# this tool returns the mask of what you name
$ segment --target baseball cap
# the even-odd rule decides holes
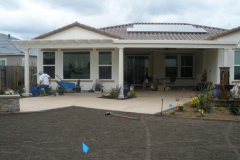
[[[43,73],[43,71],[39,71],[38,75],[44,74]]]

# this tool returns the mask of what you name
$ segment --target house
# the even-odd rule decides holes
[[[39,36],[31,40],[22,40],[16,41],[20,48],[24,48],[26,57],[29,53],[29,49],[34,48],[38,48],[38,59],[37,68],[49,74],[53,79],[58,80],[55,75],[66,81],[75,81],[80,78],[85,90],[90,89],[97,79],[101,79],[105,92],[117,85],[123,85],[125,81],[134,85],[141,86],[144,80],[149,77],[153,80],[157,77],[168,79],[173,76],[177,77],[176,86],[194,86],[196,83],[196,75],[205,72],[207,75],[207,80],[218,84],[225,74],[220,75],[220,69],[230,69],[230,75],[224,76],[229,78],[229,82],[239,80],[239,54],[240,46],[239,42],[240,38],[240,29],[238,28],[231,30],[191,24],[179,23],[134,23],[108,27],[98,29],[75,22],[71,24]],[[25,84],[28,88],[28,79],[25,79]],[[28,66],[29,61],[25,61],[25,66]],[[120,97],[124,96],[121,93]]]
[[[8,35],[2,34],[0,32],[0,66],[12,66],[16,65],[23,66],[25,65],[25,54],[23,50],[17,46],[16,42],[15,41],[19,39],[12,37],[9,33]],[[29,53],[30,59],[30,64],[35,64],[36,67],[37,61],[37,50],[35,49],[31,49]]]

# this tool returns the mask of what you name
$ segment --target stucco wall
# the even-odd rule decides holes
[[[230,67],[230,73],[229,82],[230,84],[233,80],[234,82],[234,50],[240,50],[240,48],[235,48],[237,49],[228,49],[228,54],[227,52],[228,56],[227,63],[226,67]],[[236,32],[235,32],[231,34],[227,35],[223,37],[221,37],[215,40],[218,41],[235,41],[239,43],[240,43],[240,31]],[[221,61],[222,61],[224,57],[223,56],[222,52],[220,50],[221,59],[220,57]],[[240,46],[240,44],[237,45]],[[220,66],[221,68],[221,65]]]
[[[207,73],[207,81],[213,81],[213,83],[217,83],[218,81],[219,73],[219,69],[218,64],[219,66],[218,62],[222,60],[218,60],[219,58],[218,50],[216,49],[206,49],[203,53],[204,65],[204,69],[206,69]]]
[[[7,59],[7,65],[9,66],[13,66],[19,64],[17,65],[22,66],[22,58],[23,60],[24,56],[1,56],[0,59]],[[37,61],[37,57],[29,57],[29,63],[30,65],[34,64],[36,67]]]
[[[53,40],[60,39],[100,39],[109,38],[109,37],[87,30],[77,27],[72,27],[74,28],[71,28],[67,30],[61,32],[55,35],[50,36],[44,39],[49,39]]]
[[[90,51],[90,79],[82,80],[81,81],[81,85],[83,85],[82,90],[87,90],[85,91],[92,89],[93,84],[94,84],[99,77],[98,71],[99,73],[98,64],[98,52],[96,49],[92,49],[94,50]],[[104,91],[108,91],[112,88],[116,87],[115,83],[116,84],[118,84],[118,49],[116,49],[112,51],[112,78],[111,80],[107,80],[107,82],[102,81],[103,89]],[[63,51],[59,50],[55,52],[55,59],[56,63],[55,68],[55,74],[59,76],[62,80],[63,78]],[[43,70],[43,52],[41,51],[39,51],[38,58],[39,58],[38,63],[38,71]],[[54,80],[58,80],[59,82],[59,80],[56,76],[55,79],[54,78],[52,83],[51,82],[51,87],[55,90],[57,86],[57,84]],[[73,82],[76,82],[76,79],[72,79]],[[38,83],[39,81],[39,75],[38,77]]]
[[[178,55],[178,56],[186,54],[191,55],[193,55],[194,65],[193,77],[191,78],[177,78],[176,83],[177,86],[194,86],[196,82],[195,75],[203,72],[203,59],[202,50],[189,50],[185,49],[180,50],[176,49],[177,50],[170,51],[158,50],[160,51],[155,51],[153,55],[153,72],[154,78],[158,76],[163,77],[165,77],[165,55]],[[180,70],[178,70],[178,75],[180,75]],[[163,83],[166,83],[167,80],[164,80]],[[180,62],[181,61],[177,62],[180,63]],[[179,59],[180,61],[180,58]]]
[[[232,34],[226,35],[226,36],[215,39],[217,41],[236,41],[234,40],[239,41],[240,41],[240,31],[238,32],[236,32]]]

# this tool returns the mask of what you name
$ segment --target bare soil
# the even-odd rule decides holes
[[[55,160],[67,160],[65,159],[77,160],[82,159],[87,160],[91,159],[102,160],[139,160],[146,159],[157,160],[161,159],[166,160],[200,160],[204,159],[219,160],[231,160],[239,159],[240,155],[240,140],[239,136],[240,128],[240,123],[235,121],[221,121],[196,119],[174,118],[180,114],[177,111],[175,117],[169,117],[154,115],[120,112],[113,111],[115,114],[139,118],[139,120],[133,120],[121,117],[110,115],[105,115],[106,110],[99,110],[73,106],[54,110],[30,113],[6,114],[0,114],[0,160]],[[82,143],[84,143],[91,149],[85,154],[82,149]],[[188,113],[186,110],[182,113]]]
[[[191,107],[190,103],[186,103],[188,104],[184,104],[184,110],[180,112],[177,106],[172,108],[173,109],[169,109],[164,112],[164,115],[169,116],[177,117],[182,118],[187,118],[202,119],[219,120],[227,120],[236,121],[240,121],[240,117],[239,115],[235,115],[231,113],[228,107],[223,108],[226,110],[220,112],[219,107],[212,108],[209,113],[204,113],[202,116],[197,110],[196,112],[196,108]],[[158,114],[160,114],[159,112]]]

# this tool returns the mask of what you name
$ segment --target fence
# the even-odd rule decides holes
[[[2,90],[4,88],[11,88],[15,86],[22,85],[24,85],[24,70],[25,72],[24,66],[0,66],[0,90]],[[37,73],[37,67],[31,67],[33,66],[29,67],[29,81],[35,83],[37,83],[37,76],[32,74]]]

